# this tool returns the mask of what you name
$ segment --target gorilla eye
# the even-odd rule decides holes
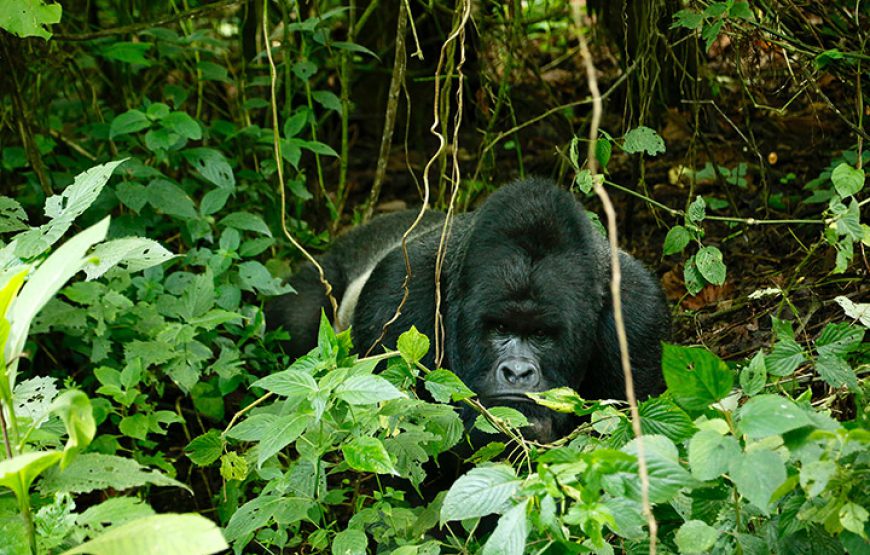
[[[534,330],[534,337],[540,339],[547,338],[549,335],[545,329],[541,328]]]
[[[499,334],[507,334],[508,332],[508,327],[503,323],[497,323],[494,328],[495,332]]]

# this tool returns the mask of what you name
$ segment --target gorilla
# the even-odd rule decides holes
[[[512,182],[493,193],[478,210],[456,216],[450,228],[440,280],[445,352],[443,366],[453,371],[477,394],[484,406],[509,406],[521,411],[531,424],[522,430],[525,437],[547,442],[569,433],[576,423],[570,415],[559,414],[534,403],[524,394],[568,385],[586,399],[624,399],[624,384],[610,294],[610,257],[608,241],[593,228],[581,204],[550,180],[531,178]],[[350,325],[355,346],[364,351],[377,341],[402,300],[406,267],[400,237],[417,216],[416,210],[381,216],[339,238],[320,261],[339,305],[337,329]],[[669,314],[659,282],[637,260],[620,250],[622,304],[637,397],[641,399],[662,391],[661,346],[669,331]],[[435,333],[436,260],[445,215],[429,211],[406,244],[411,268],[410,293],[398,319],[388,327],[381,344],[394,349],[398,336],[413,325],[432,339]],[[270,327],[283,326],[291,335],[287,352],[297,358],[315,346],[321,309],[333,313],[315,268],[308,263],[289,281],[296,292],[273,299],[265,309]],[[463,420],[469,425],[476,415],[463,406]],[[432,349],[422,363],[433,369]]]

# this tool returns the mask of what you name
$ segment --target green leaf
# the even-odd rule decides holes
[[[699,520],[689,520],[682,525],[675,535],[675,541],[680,553],[688,555],[699,553],[708,553],[716,542],[720,535],[720,531]]]
[[[594,184],[593,177],[589,170],[584,169],[577,173],[575,180],[575,184],[578,189],[584,194],[588,194],[594,189]]]
[[[19,202],[11,198],[4,196],[0,196],[0,233],[5,233],[29,229],[25,222],[28,218],[26,213]]]
[[[278,417],[271,414],[256,414],[250,416],[227,431],[226,435],[231,438],[242,441],[259,441],[267,437],[274,429]]]
[[[855,370],[851,367],[847,361],[840,357],[832,354],[823,353],[819,355],[815,362],[815,368],[821,378],[827,383],[834,388],[847,387],[851,390],[857,392],[858,390],[858,379]]]
[[[843,198],[855,195],[862,190],[865,182],[865,173],[863,168],[855,168],[844,162],[838,165],[831,173],[831,180],[838,194]]]
[[[350,377],[335,390],[335,395],[340,399],[352,405],[369,405],[392,399],[407,397],[387,380],[379,376],[370,374]]]
[[[253,383],[250,387],[259,387],[278,395],[289,397],[309,398],[319,391],[318,385],[312,376],[307,372],[303,370],[293,369],[288,370],[269,375]]]
[[[691,411],[703,411],[711,404],[717,402],[729,394],[733,383],[733,373],[720,358],[702,347],[683,347],[664,343],[662,366],[668,389],[677,403],[684,408]]]
[[[332,555],[366,555],[367,552],[368,540],[364,531],[353,529],[347,529],[338,533],[333,540],[332,547]]]
[[[704,220],[706,216],[706,202],[702,196],[698,195],[694,201],[690,204],[686,214],[687,223],[698,224]]]
[[[130,208],[138,214],[148,201],[146,187],[138,183],[132,182],[120,182],[115,189],[115,193],[121,202],[126,206]]]
[[[695,263],[699,271],[706,281],[715,285],[723,285],[726,275],[726,267],[723,261],[723,256],[721,252],[717,247],[711,246],[705,246],[700,249],[695,257]]]
[[[641,427],[643,434],[662,435],[675,442],[680,442],[692,436],[696,428],[689,416],[671,401],[665,398],[652,398],[640,403],[638,408],[641,421]],[[624,425],[629,426],[626,420]]]
[[[380,60],[376,53],[369,49],[361,45],[354,43],[346,41],[334,41],[329,43],[333,47],[358,53],[367,55],[377,60]]]
[[[511,467],[504,464],[497,464],[490,466],[474,468],[453,483],[443,501],[440,513],[440,520],[442,524],[452,520],[462,520],[502,512],[510,499],[517,491],[521,482]]]
[[[226,540],[231,542],[267,525],[278,511],[287,504],[287,498],[279,495],[262,494],[241,506],[233,514],[226,527],[224,533]]]
[[[612,151],[612,144],[607,138],[600,138],[596,141],[595,150],[595,156],[599,164],[602,168],[606,168],[610,160]]]
[[[554,411],[569,414],[575,414],[579,416],[584,416],[590,414],[598,409],[599,405],[594,402],[588,402],[584,399],[575,391],[568,387],[560,387],[541,392],[528,392],[525,394],[537,403]]]
[[[215,189],[206,193],[202,198],[200,202],[200,213],[204,216],[216,213],[224,207],[232,191],[225,189]]]
[[[272,237],[271,231],[260,216],[247,212],[234,212],[224,217],[220,222],[221,225],[230,227],[244,231],[250,231],[270,237]]]
[[[100,55],[107,59],[114,60],[134,65],[141,65],[147,67],[151,66],[152,62],[146,58],[146,53],[152,48],[153,44],[145,42],[133,42],[111,41],[107,47],[99,51]]]
[[[778,339],[771,352],[765,356],[765,363],[768,373],[775,376],[787,376],[792,374],[806,359],[803,351],[799,344],[793,339],[787,337]]]
[[[695,255],[693,255],[685,262],[684,269],[684,280],[687,292],[691,295],[695,295],[701,292],[706,284],[706,282],[703,276],[698,269],[695,260]]]
[[[120,491],[148,484],[159,486],[167,486],[180,487],[192,493],[187,486],[158,472],[142,466],[133,459],[98,453],[82,453],[75,458],[63,472],[53,468],[38,485],[41,492],[81,494],[97,490],[113,489]]]
[[[652,503],[662,503],[670,501],[678,494],[681,489],[689,487],[697,487],[698,483],[692,476],[680,463],[677,449],[673,442],[664,436],[656,435],[643,435],[645,457],[649,474],[649,498]],[[636,498],[640,498],[640,484],[636,474],[626,477],[625,487],[632,491]],[[638,457],[637,437],[625,445],[621,451]]]
[[[844,236],[852,241],[857,242],[861,241],[864,235],[864,231],[860,222],[860,208],[857,199],[852,198],[846,210],[836,216],[836,228],[839,235]]]
[[[792,430],[813,424],[805,412],[792,401],[777,395],[761,395],[751,399],[738,410],[738,430],[743,434],[752,439],[758,439],[773,435],[779,435]]]
[[[481,551],[481,555],[521,555],[525,552],[526,540],[528,533],[528,521],[526,513],[529,500],[525,499],[504,513],[499,519],[498,524]]]
[[[29,495],[29,488],[33,481],[45,470],[58,462],[62,458],[62,453],[57,451],[40,451],[27,453],[0,461],[0,485],[10,488],[19,500]]]
[[[194,219],[198,216],[193,202],[186,192],[177,185],[165,179],[160,178],[151,181],[146,190],[149,202],[154,208],[168,215],[184,219]]]
[[[700,480],[713,480],[726,473],[731,462],[741,454],[740,446],[735,438],[729,435],[724,436],[714,430],[701,430],[694,435],[689,442],[688,453],[689,464],[693,476]]]
[[[452,372],[445,369],[436,369],[425,376],[425,387],[436,401],[443,403],[448,403],[452,401],[459,401],[473,397],[476,394],[468,388],[461,379]]]
[[[691,235],[688,230],[688,229],[680,225],[676,225],[669,230],[664,242],[663,249],[663,253],[665,256],[676,253],[682,252],[689,243],[691,239]]]
[[[312,94],[312,98],[326,109],[335,111],[340,113],[342,112],[342,104],[340,99],[333,93],[329,91],[314,91]]]
[[[77,390],[71,390],[65,392],[53,401],[50,412],[60,417],[63,422],[68,436],[60,466],[64,470],[76,454],[86,448],[91,442],[95,434],[96,426],[90,401],[86,394]]]
[[[843,357],[853,352],[862,346],[865,333],[865,330],[860,327],[847,323],[828,323],[814,343],[817,350],[820,355],[829,355]]]
[[[349,467],[362,472],[370,472],[380,474],[388,474],[399,475],[382,441],[375,437],[364,436],[355,438],[342,446],[342,452]]]
[[[113,267],[119,264],[123,265],[128,272],[137,272],[162,263],[175,257],[175,256],[154,240],[137,237],[127,237],[102,243],[95,248],[90,255],[99,262],[84,269],[88,280],[96,279]]]
[[[655,130],[644,126],[640,126],[627,132],[624,137],[623,150],[629,154],[645,152],[650,156],[654,156],[660,153],[664,153],[666,149],[664,141]]]
[[[196,148],[183,151],[183,155],[190,165],[199,172],[202,177],[211,183],[222,189],[233,191],[235,188],[235,178],[231,167],[223,155],[219,151],[208,148]]]
[[[170,109],[168,105],[164,103],[160,102],[156,102],[151,104],[147,107],[146,114],[149,119],[158,121],[164,118],[169,115]]]
[[[113,139],[122,135],[127,135],[151,127],[151,122],[145,114],[138,110],[129,110],[117,116],[112,120],[112,124],[109,128],[109,138]]]
[[[491,415],[504,422],[509,426],[515,428],[521,428],[529,425],[528,418],[521,412],[511,407],[497,406],[487,408]],[[486,433],[493,434],[501,433],[481,414],[477,416],[474,425],[475,428]]]
[[[121,555],[127,553],[134,553],[138,555],[207,555],[224,551],[229,547],[220,530],[214,522],[197,514],[160,514],[143,518],[118,526],[113,526],[96,538],[66,552],[62,555],[71,555],[83,553],[95,555]]]
[[[814,460],[802,465],[800,471],[800,482],[801,486],[806,492],[808,498],[816,497],[824,491],[830,480],[836,475],[837,469],[837,465],[833,461],[827,460]]]
[[[282,449],[297,439],[305,430],[311,419],[310,415],[306,414],[298,415],[293,414],[278,417],[274,420],[270,432],[260,441],[257,466],[261,468],[263,463]]]
[[[677,12],[673,15],[674,20],[672,23],[670,28],[685,28],[695,30],[700,28],[704,20],[703,14],[689,9],[684,9]]]
[[[848,501],[839,510],[839,515],[840,522],[845,529],[866,538],[865,530],[865,526],[868,520],[868,511],[863,507],[854,502]]]
[[[197,63],[197,69],[201,74],[203,80],[208,80],[226,83],[230,83],[230,81],[226,67],[217,64],[209,61],[201,61]]]
[[[193,463],[198,466],[206,466],[216,461],[222,455],[225,444],[221,436],[220,431],[213,429],[195,438],[184,448],[184,452]]]
[[[150,129],[145,135],[144,140],[147,149],[152,152],[157,152],[161,150],[168,150],[174,146],[179,141],[180,137],[179,135],[168,130],[160,128],[162,129]]]
[[[759,449],[734,458],[730,467],[730,473],[739,493],[757,507],[766,515],[770,515],[771,499],[773,494],[785,481],[787,477],[785,465],[779,455],[767,449]]]
[[[413,365],[421,360],[428,352],[430,345],[428,337],[418,331],[414,325],[409,330],[401,334],[397,341],[397,347],[402,357],[409,365]]]
[[[285,122],[283,129],[283,138],[288,139],[295,137],[303,130],[308,122],[310,111],[306,108],[302,108],[289,118]]]
[[[742,369],[740,373],[740,386],[746,396],[751,396],[755,395],[761,391],[766,383],[767,379],[767,373],[764,355],[761,351],[758,351],[751,360],[749,364]]]
[[[189,115],[185,112],[179,111],[173,111],[161,120],[163,127],[176,133],[180,136],[190,140],[200,140],[202,137],[202,131],[200,125]]]
[[[47,40],[53,35],[46,27],[60,22],[63,8],[58,3],[47,4],[42,0],[0,0],[0,27],[22,38],[36,36]]]

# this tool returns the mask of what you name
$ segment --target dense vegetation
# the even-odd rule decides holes
[[[0,429],[0,553],[213,553],[229,547],[236,553],[663,553],[870,553],[870,463],[868,245],[866,186],[870,5],[860,2],[670,0],[659,2],[533,0],[528,2],[168,1],[0,0]],[[305,255],[322,251],[336,234],[380,211],[418,205],[424,195],[436,209],[468,210],[504,181],[532,173],[550,175],[574,189],[592,213],[605,217],[592,186],[601,181],[616,203],[621,244],[656,270],[673,305],[674,338],[664,349],[665,395],[639,402],[636,438],[628,404],[585,400],[566,388],[536,396],[547,407],[584,416],[584,425],[553,445],[522,441],[523,416],[509,409],[482,410],[475,426],[492,433],[493,442],[474,452],[462,477],[434,492],[430,483],[465,434],[454,405],[474,402],[474,394],[448,369],[422,367],[431,339],[409,329],[394,350],[365,357],[324,321],[316,350],[295,361],[281,353],[285,332],[266,332],[262,308]],[[600,125],[591,116],[595,99],[605,101]],[[600,96],[586,76],[592,59]]]

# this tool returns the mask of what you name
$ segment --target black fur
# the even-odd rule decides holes
[[[624,398],[624,387],[609,292],[609,249],[605,239],[592,227],[581,204],[547,179],[523,179],[497,190],[478,211],[457,216],[451,226],[441,278],[442,304],[446,334],[444,367],[451,369],[486,403],[514,406],[529,416],[532,426],[524,435],[548,441],[571,430],[572,420],[524,400],[522,393],[569,385],[586,398]],[[339,239],[331,252],[320,260],[340,299],[351,282],[380,257],[361,293],[351,322],[354,344],[363,352],[380,337],[384,323],[392,317],[401,299],[406,269],[398,241],[416,214],[408,212],[379,218]],[[666,338],[670,320],[659,284],[640,262],[621,251],[622,297],[636,391],[641,400],[662,390],[660,341]],[[389,327],[382,344],[394,348],[398,336],[413,325],[432,339],[434,332],[436,255],[444,216],[433,212],[408,244],[412,273],[409,297],[398,320]],[[315,271],[307,266],[290,281],[297,292],[274,300],[266,315],[271,325],[283,324],[292,334],[291,354],[299,356],[314,346],[320,306],[328,307]],[[431,352],[422,363],[432,368],[435,355]]]

